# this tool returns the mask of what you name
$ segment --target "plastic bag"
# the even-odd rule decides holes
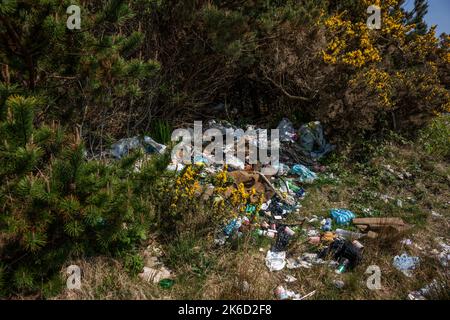
[[[322,126],[320,122],[316,121],[317,122],[311,122],[302,126],[299,130],[299,144],[304,154],[314,160],[320,159],[322,157],[333,150],[334,150],[335,146],[327,143],[325,139],[323,134],[323,130]]]
[[[279,137],[281,142],[294,142],[297,138],[296,130],[295,129],[292,124],[287,118],[283,118],[280,122],[277,128],[279,131]]]
[[[165,150],[166,146],[158,143],[148,136],[144,136],[143,139],[137,136],[130,138],[125,138],[120,140],[111,146],[111,153],[115,158],[120,159],[125,156],[129,154],[130,151],[142,148],[147,153],[158,153],[162,154]]]
[[[267,253],[265,261],[266,261],[266,265],[269,269],[271,271],[279,271],[283,269],[285,267],[286,263],[286,252],[282,251],[283,252],[274,252],[269,250]]]
[[[298,180],[301,182],[305,182],[310,183],[317,179],[317,174],[310,170],[306,167],[300,164],[297,164],[292,167],[291,172],[299,176]]]

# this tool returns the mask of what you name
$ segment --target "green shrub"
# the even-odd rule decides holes
[[[156,171],[149,165],[142,175],[134,170],[135,163],[141,154],[133,154],[121,161],[108,164],[103,162],[85,160],[83,146],[78,136],[65,134],[56,126],[34,126],[34,114],[38,101],[33,97],[10,96],[0,108],[2,116],[0,120],[0,178],[2,182],[0,189],[0,235],[0,258],[3,266],[0,271],[0,282],[11,293],[33,292],[50,288],[44,284],[60,269],[67,259],[94,254],[125,256],[132,253],[146,236],[153,216],[151,193],[142,193],[139,186],[147,181],[151,181],[156,178]],[[140,267],[139,260],[126,258],[126,263],[130,271],[136,272],[136,268]]]
[[[433,119],[429,125],[421,131],[420,136],[420,142],[426,152],[433,156],[450,158],[450,114],[443,114]]]
[[[169,144],[171,140],[171,136],[173,129],[169,122],[159,119],[157,119],[153,121],[151,128],[151,132],[150,136],[158,142],[164,144]]]

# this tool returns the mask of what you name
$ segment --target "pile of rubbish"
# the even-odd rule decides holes
[[[317,180],[326,169],[319,164],[319,160],[335,148],[325,141],[322,125],[318,122],[308,123],[296,130],[288,119],[284,119],[279,123],[280,137],[280,161],[276,175],[263,175],[261,165],[248,163],[235,158],[232,163],[227,162],[225,169],[234,182],[234,189],[239,185],[244,185],[246,190],[255,190],[243,213],[227,222],[216,234],[215,243],[221,247],[229,241],[249,233],[255,237],[266,237],[273,240],[272,247],[266,252],[265,263],[270,272],[276,272],[284,269],[311,268],[315,265],[327,265],[340,274],[353,270],[361,261],[364,253],[364,239],[385,238],[394,238],[410,228],[401,218],[358,218],[355,213],[345,208],[333,208],[329,210],[329,216],[323,217],[314,216],[308,219],[300,214],[302,200],[305,196],[307,185]],[[115,158],[121,158],[133,149],[140,148],[149,153],[163,153],[166,148],[149,137],[135,137],[121,140],[112,146],[111,153]],[[206,174],[215,174],[224,169],[224,165],[217,165],[212,162],[209,155],[193,147],[191,154],[194,163],[203,167]],[[420,262],[418,258],[404,255],[394,257],[393,266],[409,277]],[[155,268],[157,262],[148,264],[141,276],[144,280],[157,282],[164,278],[171,279],[170,271],[163,268]],[[312,252],[306,252],[297,258],[288,253],[290,241],[304,236]],[[288,289],[284,286],[278,286],[274,293],[278,299],[304,299],[314,294],[313,292],[303,296]],[[228,128],[237,129],[228,123],[211,121],[207,127],[218,129],[225,136]],[[167,170],[180,171],[186,167],[179,156],[173,159]],[[203,201],[212,195],[214,186],[210,184],[204,188]],[[230,152],[225,146],[222,150],[225,156]],[[248,136],[248,143],[259,143]],[[344,282],[337,280],[336,286],[342,287]],[[286,283],[295,282],[295,278],[291,276]],[[448,258],[448,251],[442,254],[444,260]],[[257,203],[263,197],[264,203]],[[241,135],[238,130],[236,135]]]

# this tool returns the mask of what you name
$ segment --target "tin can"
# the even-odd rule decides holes
[[[292,229],[287,226],[286,226],[284,230],[286,234],[290,236],[294,236],[295,234],[295,233]]]

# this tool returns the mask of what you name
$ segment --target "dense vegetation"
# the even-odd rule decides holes
[[[139,153],[119,162],[87,161],[84,155],[102,152],[117,138],[145,133],[167,140],[167,129],[195,120],[217,117],[241,124],[252,123],[275,126],[282,117],[288,117],[298,124],[312,120],[321,120],[329,134],[338,145],[353,143],[360,147],[361,139],[378,138],[390,130],[414,138],[420,128],[427,127],[421,134],[426,151],[448,157],[448,119],[438,115],[450,111],[450,39],[448,35],[435,35],[435,29],[424,24],[426,1],[417,1],[414,12],[404,12],[401,0],[372,1],[346,0],[251,0],[247,1],[161,0],[97,0],[93,1],[25,0],[5,0],[0,3],[0,223],[0,287],[5,295],[50,290],[58,280],[49,281],[68,258],[101,253],[122,257],[130,269],[140,269],[140,263],[134,253],[152,226],[159,225],[164,231],[166,221],[181,220],[182,208],[172,215],[167,212],[172,198],[160,196],[170,188],[160,179],[166,159],[156,159],[144,165],[138,173],[134,169]],[[367,7],[375,3],[382,8],[382,29],[373,31],[366,26]],[[68,30],[66,7],[77,3],[81,8],[81,29]]]

